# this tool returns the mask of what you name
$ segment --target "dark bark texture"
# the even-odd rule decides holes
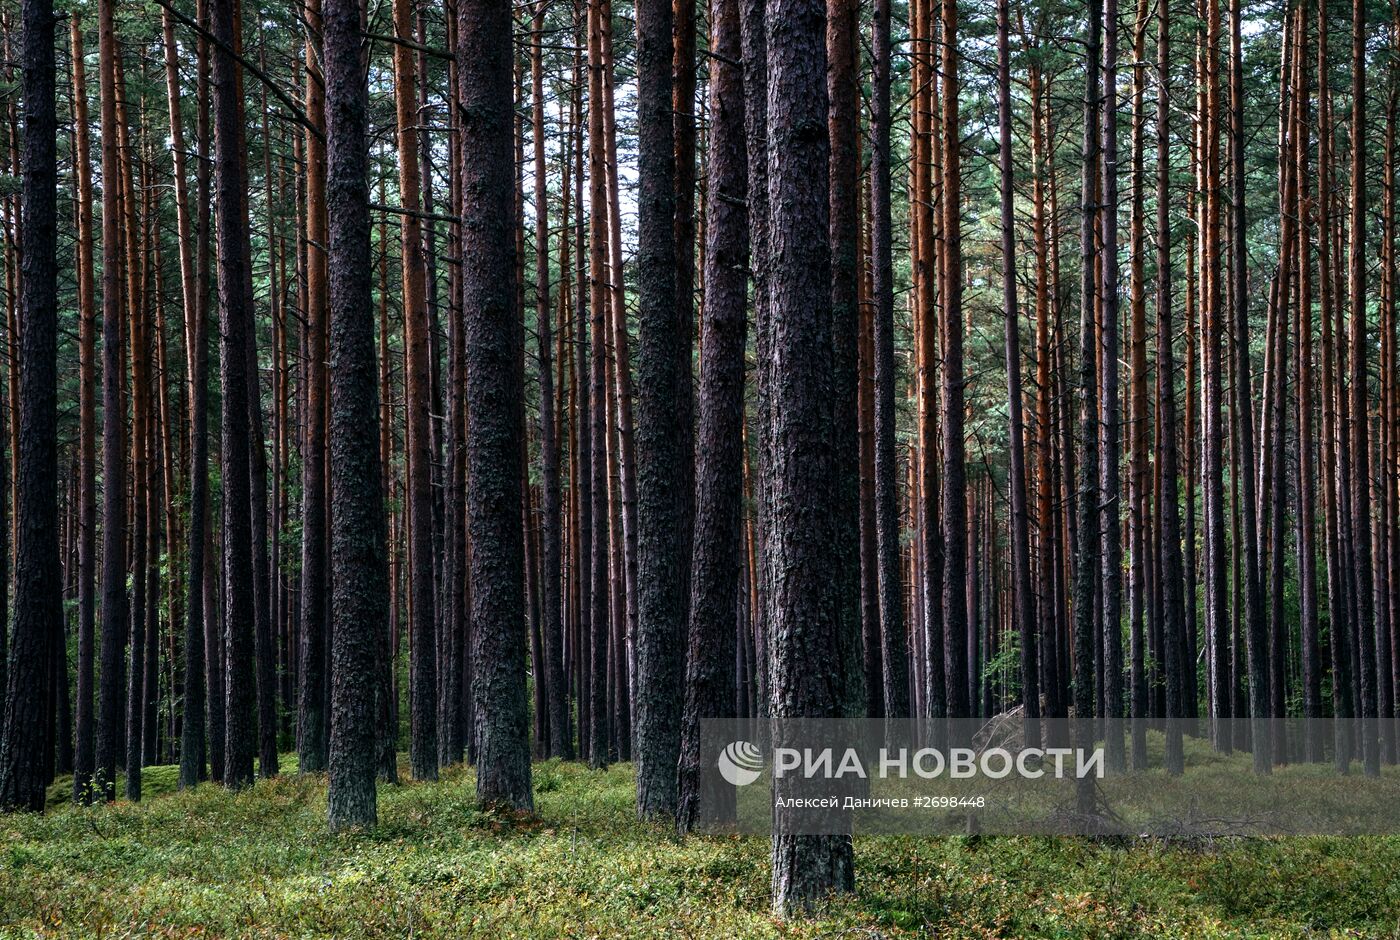
[[[42,810],[47,782],[46,757],[52,745],[47,710],[52,659],[62,654],[61,590],[58,542],[57,465],[57,264],[55,54],[55,22],[52,0],[24,0],[22,7],[22,89],[25,118],[22,133],[22,255],[20,311],[20,449],[16,463],[17,484],[14,628],[10,643],[3,723],[0,727],[0,810],[15,808]]]
[[[379,387],[376,364],[371,279],[367,122],[367,91],[359,4],[354,0],[328,0],[323,9],[323,62],[326,108],[329,324],[332,610],[332,649],[328,816],[331,830],[373,825],[377,820],[376,785],[380,656],[388,625],[388,584],[385,548],[386,524],[378,443]]]
[[[639,186],[639,246],[637,257],[640,314],[637,371],[636,431],[638,474],[638,634],[636,638],[635,754],[638,815],[645,819],[674,815],[680,735],[683,630],[687,608],[685,563],[690,551],[685,539],[688,498],[685,437],[690,431],[678,421],[679,351],[687,337],[676,317],[676,261],[672,227],[675,199],[671,99],[672,79],[671,0],[642,0],[636,5],[637,35]]]
[[[892,717],[910,716],[907,666],[901,675],[899,651],[907,650],[900,543],[895,427],[896,409],[895,397],[894,312],[891,203],[890,101],[891,63],[890,10],[887,0],[876,0],[873,47],[874,78],[871,105],[872,150],[871,161],[871,216],[874,376],[874,486],[877,584],[880,627],[880,646],[884,660],[878,674],[882,676],[884,713]]]
[[[767,542],[768,638],[771,649],[771,714],[776,717],[837,717],[845,705],[845,689],[832,580],[835,534],[828,501],[833,487],[831,295],[828,192],[812,180],[828,180],[825,6],[822,0],[768,0],[764,16],[768,43],[769,290],[771,345]],[[852,842],[847,835],[777,835],[772,843],[772,882],[774,911],[782,914],[808,907],[829,893],[852,890]]]
[[[242,233],[241,201],[246,188],[240,146],[243,111],[236,63],[230,52],[236,26],[232,4],[214,3],[211,13],[212,32],[216,40],[212,69],[215,155],[215,222],[218,246],[217,281],[220,316],[220,359],[223,394],[221,416],[224,506],[224,642],[226,650],[224,784],[232,789],[248,785],[254,777],[255,719],[253,564],[250,512],[244,500],[250,491],[251,468],[246,337],[252,314],[246,308],[247,242]]]
[[[700,780],[704,757],[700,752],[701,721],[732,716],[740,588],[744,389],[747,309],[748,228],[746,207],[747,159],[744,131],[744,77],[738,64],[740,48],[738,0],[714,0],[711,5],[711,40],[714,57],[711,67],[705,262],[706,305],[703,323],[696,501],[689,618],[689,634],[677,820],[682,833],[694,825],[700,810]]]
[[[123,648],[126,634],[126,553],[125,444],[124,401],[122,375],[123,341],[119,220],[118,161],[116,147],[102,147],[103,211],[102,319],[103,461],[101,652],[95,783],[104,800],[114,800],[117,759],[121,741],[122,702],[120,693],[124,684]],[[99,67],[101,87],[101,121],[104,139],[115,139],[116,111],[114,68],[115,39],[112,0],[99,3]]]
[[[462,155],[463,332],[466,350],[467,484],[472,641],[472,678],[477,756],[477,797],[482,803],[532,811],[529,716],[525,683],[526,633],[521,488],[521,427],[515,403],[520,393],[515,355],[523,340],[515,300],[513,101],[511,58],[511,12],[508,0],[465,0],[459,4],[457,63],[459,71],[461,128],[468,145]]]

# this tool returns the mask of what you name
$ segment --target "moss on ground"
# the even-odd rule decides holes
[[[453,769],[440,782],[381,788],[379,826],[368,832],[333,837],[325,829],[325,778],[284,776],[233,795],[211,785],[176,793],[174,768],[148,768],[143,779],[148,801],[93,808],[66,806],[64,783],[56,785],[49,813],[0,818],[0,937],[58,936],[419,937],[1115,937],[1387,937],[1400,935],[1400,837],[1235,840],[1187,846],[1157,842],[1113,843],[1076,838],[1004,837],[928,839],[886,837],[857,839],[857,892],[803,921],[779,922],[768,908],[768,845],[766,839],[736,836],[677,839],[666,829],[634,820],[631,767],[621,764],[603,772],[549,761],[534,769],[539,818],[521,820],[476,809],[470,769]]]

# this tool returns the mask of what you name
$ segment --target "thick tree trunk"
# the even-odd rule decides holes
[[[464,148],[462,156],[464,342],[467,356],[467,486],[473,645],[472,674],[477,754],[477,798],[484,803],[532,811],[529,720],[524,675],[526,651],[523,554],[520,506],[520,428],[515,401],[520,392],[515,359],[521,328],[515,308],[514,276],[511,54],[511,13],[505,0],[467,0],[459,5],[457,63],[460,84],[462,132],[475,145]]]
[[[676,165],[672,139],[671,0],[642,0],[636,5],[639,163],[639,247],[638,254],[639,314],[637,427],[638,489],[638,634],[636,638],[635,753],[638,815],[645,819],[675,815],[683,659],[682,649],[687,599],[689,471],[686,465],[690,425],[680,391],[684,378],[679,362],[690,331],[679,323],[674,230]]]
[[[24,0],[22,7],[22,90],[25,112],[22,141],[22,238],[20,367],[20,449],[17,455],[16,549],[14,627],[10,643],[3,724],[0,728],[0,809],[43,809],[48,780],[45,757],[52,749],[47,711],[52,660],[62,654],[61,591],[58,542],[57,391],[57,212],[55,18],[51,0]]]
[[[332,675],[328,813],[331,830],[373,825],[377,819],[376,786],[381,647],[388,620],[388,592],[385,541],[386,523],[377,440],[380,389],[375,364],[371,283],[366,81],[362,58],[363,44],[359,4],[353,0],[327,0],[323,10],[323,54],[326,124],[326,204],[329,223],[328,266],[330,325],[330,465],[332,504]]]
[[[768,611],[772,682],[770,708],[774,718],[838,717],[844,710],[840,640],[832,581],[834,527],[828,505],[833,483],[831,385],[832,381],[831,298],[828,193],[809,181],[828,179],[828,141],[821,131],[827,116],[824,4],[819,0],[768,0],[765,18],[768,46],[770,258],[771,400],[767,573],[771,594]],[[849,835],[798,835],[775,831],[772,847],[773,907],[780,914],[806,908],[828,894],[853,889],[852,847]]]
[[[827,7],[827,79],[829,100],[828,129],[831,147],[829,177],[829,225],[832,251],[833,433],[833,509],[836,516],[835,534],[838,641],[847,714],[858,715],[865,712],[866,697],[861,644],[859,499],[860,495],[860,455],[857,422],[859,306],[859,113],[858,4],[852,0],[829,0]],[[893,670],[907,686],[907,649],[900,633],[889,650]]]
[[[224,630],[227,669],[224,785],[236,789],[252,783],[255,744],[254,607],[252,594],[253,564],[250,513],[238,495],[251,492],[249,401],[246,334],[252,315],[246,308],[247,242],[242,232],[243,218],[241,204],[246,185],[239,145],[243,111],[235,60],[230,53],[237,23],[231,6],[215,3],[210,14],[216,48],[213,55],[213,100],[215,155],[215,224],[218,237],[217,281],[220,312],[220,361],[223,396],[221,421],[224,499]]]
[[[743,429],[748,268],[747,161],[744,127],[744,77],[742,71],[738,0],[713,0],[710,11],[712,64],[710,73],[704,281],[707,289],[703,324],[695,532],[693,551],[685,702],[679,774],[678,829],[684,834],[697,823],[702,808],[701,775],[707,756],[700,753],[703,720],[732,717],[738,617],[743,469]],[[728,787],[705,797],[716,803],[705,807],[709,819],[723,820],[726,807],[718,801],[733,797]]]

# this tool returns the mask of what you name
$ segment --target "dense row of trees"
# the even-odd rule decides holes
[[[1392,10],[1311,0],[1247,11],[1240,0],[1022,5],[941,0],[635,0],[395,2],[368,10],[356,1],[75,3],[0,6],[1,137],[4,323],[0,807],[41,809],[54,775],[72,773],[78,802],[141,798],[141,766],[179,762],[181,785],[248,786],[294,751],[300,772],[329,771],[332,828],[374,823],[376,784],[397,781],[401,746],[414,780],[470,759],[482,801],[532,810],[531,757],[635,762],[639,814],[696,824],[702,721],[730,715],[978,717],[1022,706],[1028,742],[1071,713],[1083,743],[1102,735],[1111,768],[1146,767],[1148,722],[1165,728],[1167,770],[1181,772],[1184,733],[1250,752],[1259,774],[1288,761],[1395,763],[1400,670],[1400,402],[1395,201],[1400,25]],[[850,838],[782,836],[773,843],[775,905],[784,910],[852,883]]]

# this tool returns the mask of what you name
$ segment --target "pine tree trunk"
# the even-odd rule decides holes
[[[135,153],[128,122],[127,95],[120,44],[114,48],[113,62],[116,117],[114,141],[118,152],[117,175],[113,181],[119,189],[125,288],[123,298],[126,308],[130,363],[131,412],[130,463],[130,498],[131,526],[128,543],[131,551],[129,617],[127,627],[129,658],[126,665],[126,702],[124,742],[125,794],[129,801],[140,800],[141,788],[141,755],[143,677],[145,646],[148,551],[147,547],[148,449],[149,348],[146,341],[146,315],[143,299],[145,265],[141,261],[144,246],[138,225]]]
[[[917,511],[911,512],[921,528],[918,563],[913,569],[910,580],[919,612],[915,630],[924,652],[919,672],[926,692],[922,713],[934,719],[933,731],[936,743],[946,734],[944,719],[949,715],[945,661],[943,594],[945,549],[940,503],[937,347],[939,338],[937,306],[942,254],[936,250],[941,222],[933,207],[942,184],[937,180],[939,163],[938,118],[938,82],[935,9],[934,0],[921,0],[912,10],[916,47],[917,86],[924,91],[915,98],[915,145],[919,153],[913,173],[914,202],[918,208],[914,215],[912,241],[916,251],[916,341],[918,368],[918,472],[916,479],[919,496]]]
[[[1317,203],[1319,242],[1318,263],[1322,419],[1321,452],[1322,494],[1324,506],[1324,532],[1328,593],[1329,646],[1333,677],[1332,690],[1335,741],[1333,751],[1335,767],[1345,773],[1352,758],[1351,722],[1354,712],[1351,690],[1346,568],[1341,550],[1340,464],[1336,385],[1337,380],[1334,327],[1336,280],[1333,272],[1334,228],[1332,217],[1331,195],[1334,152],[1331,97],[1328,86],[1327,18],[1325,4],[1318,7],[1318,174]]]
[[[971,717],[967,638],[968,514],[966,486],[965,383],[963,356],[964,311],[962,305],[961,203],[961,179],[957,21],[957,0],[942,0],[942,105],[943,161],[941,183],[942,236],[941,323],[943,367],[941,405],[943,542],[945,546],[942,596],[944,665],[947,682],[947,715],[954,720]]]
[[[0,729],[0,809],[43,809],[48,781],[45,756],[51,753],[50,723],[45,717],[53,672],[49,665],[67,650],[60,648],[62,591],[58,544],[57,389],[57,211],[55,18],[51,0],[24,0],[22,7],[22,91],[25,113],[22,142],[22,238],[20,369],[20,449],[15,459],[18,485],[14,623],[9,650],[3,725]]]
[[[556,355],[558,362],[555,435],[561,487],[564,480],[569,482],[568,496],[562,497],[559,511],[561,583],[560,588],[560,633],[556,640],[556,654],[549,659],[550,682],[557,687],[557,701],[552,704],[559,712],[558,720],[551,723],[552,752],[563,759],[572,760],[575,754],[570,661],[572,628],[574,623],[573,586],[576,572],[572,548],[574,527],[573,508],[577,491],[563,468],[563,451],[569,447],[571,475],[574,465],[571,384],[575,378],[572,366],[572,256],[571,240],[575,221],[572,215],[574,144],[580,90],[576,84],[570,97],[568,122],[560,155],[561,197],[560,219],[558,329]]]
[[[327,285],[326,142],[318,133],[308,130],[305,136],[306,156],[306,232],[307,246],[304,325],[307,346],[305,440],[302,456],[302,530],[298,704],[298,768],[303,774],[323,771],[327,768],[328,724],[329,581],[328,577],[326,439],[328,385],[327,364]],[[325,91],[321,73],[321,54],[317,41],[321,19],[321,0],[305,0],[304,14],[310,27],[306,42],[306,115],[315,128],[325,128]]]
[[[163,10],[163,39],[175,190],[187,377],[189,392],[190,453],[189,529],[187,538],[185,618],[182,734],[180,745],[180,787],[194,788],[203,776],[206,753],[205,723],[206,695],[204,668],[203,578],[206,504],[208,499],[207,400],[207,332],[195,269],[194,242],[189,202],[177,47],[175,42],[173,14]]]
[[[544,683],[548,734],[546,755],[562,758],[568,749],[565,738],[568,733],[567,694],[564,666],[563,624],[561,617],[561,563],[560,458],[555,406],[550,289],[549,223],[542,51],[544,35],[546,3],[540,0],[535,7],[532,25],[531,73],[532,85],[532,120],[534,144],[534,176],[536,277],[535,291],[540,393],[542,632],[545,672],[535,681]]]
[[[123,655],[126,633],[126,596],[125,399],[122,377],[124,347],[122,313],[119,168],[116,146],[102,147],[103,210],[102,300],[103,466],[101,649],[99,708],[96,750],[96,785],[107,802],[115,799],[115,786],[122,719],[121,691],[125,684]],[[115,67],[116,41],[111,0],[99,3],[99,34],[102,140],[116,140],[116,92]]]
[[[1094,709],[1094,586],[1099,562],[1098,487],[1098,430],[1095,420],[1095,392],[1096,222],[1099,188],[1096,167],[1099,155],[1099,77],[1102,12],[1100,0],[1088,0],[1082,156],[1080,353],[1078,381],[1078,537],[1074,581],[1073,683],[1074,745],[1084,750],[1092,746],[1094,725],[1090,718]],[[1092,787],[1081,782],[1076,787],[1078,812],[1087,816],[1094,811],[1095,796]]]
[[[409,566],[412,708],[410,746],[411,773],[415,780],[436,780],[439,761],[438,741],[436,632],[431,432],[430,425],[431,385],[430,338],[421,221],[415,214],[421,209],[419,165],[417,155],[416,61],[412,49],[400,43],[394,47],[395,95],[397,117],[399,188],[401,206],[408,211],[400,217],[402,264],[402,302],[406,356],[405,409],[410,541]],[[393,6],[395,32],[402,38],[410,36],[412,10],[410,0],[396,0]]]
[[[575,230],[575,294],[572,323],[577,342],[574,348],[574,367],[571,374],[571,392],[573,437],[571,449],[571,490],[575,502],[571,540],[572,569],[576,572],[574,582],[573,679],[577,697],[578,743],[580,758],[589,759],[591,706],[589,650],[591,646],[592,582],[592,525],[591,426],[588,403],[591,343],[596,340],[589,331],[589,271],[585,259],[583,205],[585,148],[584,141],[583,89],[584,50],[588,41],[589,21],[587,2],[576,4],[576,49],[573,74],[577,106],[575,149],[575,202],[578,208]]]
[[[246,185],[239,145],[243,111],[236,72],[238,67],[230,52],[237,23],[231,7],[215,3],[210,14],[215,46],[212,75],[215,164],[215,224],[218,237],[217,283],[220,308],[220,359],[222,390],[221,425],[224,499],[224,631],[227,669],[224,785],[235,789],[252,784],[255,743],[254,600],[252,596],[253,562],[250,512],[237,495],[251,492],[246,330],[252,317],[246,307],[246,241],[241,230],[243,222],[241,203]]]
[[[1147,769],[1146,727],[1149,710],[1147,647],[1156,633],[1152,623],[1153,606],[1149,599],[1151,568],[1149,557],[1151,472],[1148,465],[1149,429],[1147,408],[1146,311],[1144,260],[1145,220],[1144,130],[1147,6],[1144,0],[1138,1],[1133,35],[1130,226],[1129,348],[1130,380],[1129,417],[1129,587],[1131,759],[1134,770]]]
[[[592,338],[588,400],[590,455],[591,530],[587,533],[591,549],[590,636],[588,641],[589,711],[589,763],[595,769],[608,763],[609,714],[607,692],[609,620],[608,591],[608,537],[610,513],[607,485],[606,343],[604,339],[610,295],[607,265],[609,244],[606,154],[602,79],[604,74],[602,33],[612,14],[607,0],[591,0],[589,7],[589,319]]]
[[[1296,312],[1296,396],[1298,508],[1298,564],[1304,732],[1304,750],[1307,761],[1316,762],[1323,760],[1323,738],[1317,726],[1323,717],[1321,684],[1322,668],[1317,591],[1316,500],[1317,475],[1316,454],[1316,433],[1314,429],[1312,245],[1310,235],[1309,200],[1307,196],[1309,134],[1305,132],[1311,121],[1303,58],[1308,45],[1306,9],[1299,7],[1294,79],[1295,108],[1294,153],[1299,231],[1296,260],[1299,285]]]
[[[713,0],[710,11],[712,64],[710,70],[705,265],[706,302],[703,322],[695,533],[693,552],[686,684],[679,777],[678,830],[688,832],[699,820],[702,808],[701,775],[707,756],[700,753],[703,720],[732,717],[738,618],[742,493],[748,242],[746,210],[747,158],[744,131],[744,78],[740,63],[739,0]],[[732,813],[733,791],[723,786],[718,793],[704,794],[706,817],[721,821]]]
[[[769,128],[768,143],[770,226],[769,308],[773,364],[769,372],[770,415],[767,580],[771,590],[768,634],[771,645],[771,713],[775,718],[838,717],[843,711],[839,631],[832,580],[834,528],[827,505],[833,486],[831,387],[832,378],[831,297],[828,193],[809,182],[829,179],[827,137],[814,129],[825,126],[827,107],[824,5],[820,0],[769,0],[766,9]],[[796,835],[778,830],[771,843],[773,908],[779,915],[804,909],[831,893],[853,890],[852,846],[849,835]],[[775,796],[783,795],[782,781],[776,781]]]
[[[614,66],[611,22],[602,23],[603,65],[602,83],[605,150],[608,190],[610,308],[606,334],[611,347],[608,420],[615,430],[610,432],[609,477],[615,493],[613,549],[622,595],[614,597],[613,632],[615,650],[613,675],[622,700],[613,717],[613,738],[618,742],[617,757],[630,762],[632,755],[632,713],[635,690],[634,674],[637,609],[637,493],[630,345],[626,316],[624,264],[618,170],[616,117],[614,102]]]
[[[1378,621],[1375,615],[1372,548],[1368,380],[1366,358],[1368,341],[1366,331],[1366,136],[1365,65],[1366,13],[1363,0],[1354,0],[1352,7],[1352,79],[1350,236],[1348,266],[1348,284],[1350,315],[1350,420],[1352,541],[1354,554],[1355,600],[1359,660],[1361,755],[1366,776],[1377,776],[1380,770],[1376,660]]]
[[[367,86],[361,59],[362,41],[359,4],[352,0],[327,0],[322,12],[326,127],[326,203],[329,231],[327,262],[330,318],[329,333],[332,604],[332,650],[328,817],[332,831],[375,824],[379,710],[377,703],[382,637],[387,630],[388,592],[385,540],[386,524],[377,440],[380,391],[375,365],[371,275],[367,127]]]
[[[621,218],[618,170],[616,115],[614,104],[614,60],[611,22],[604,22],[602,32],[604,70],[602,79],[606,165],[608,181],[609,257],[612,302],[608,333],[616,366],[611,387],[616,404],[615,415],[619,438],[618,469],[620,477],[626,625],[615,624],[615,631],[625,626],[626,649],[620,661],[626,672],[628,706],[618,716],[619,721],[627,721],[617,729],[622,748],[619,756],[624,760],[631,760],[631,711],[634,694],[635,641],[638,615],[637,591],[637,492],[630,343],[627,327],[623,268],[622,225],[612,223]]]
[[[1248,333],[1248,277],[1245,244],[1245,210],[1244,103],[1240,0],[1232,0],[1230,10],[1231,54],[1230,82],[1231,196],[1230,231],[1234,361],[1235,370],[1233,387],[1238,438],[1234,447],[1240,465],[1241,511],[1243,530],[1235,541],[1242,541],[1245,577],[1250,719],[1254,772],[1269,773],[1272,764],[1269,713],[1270,705],[1267,626],[1265,622],[1254,456],[1253,409]]]
[[[1015,249],[1009,22],[1009,0],[999,0],[997,10],[999,169],[1001,196],[1001,240],[1004,329],[1010,443],[1009,466],[1012,589],[1012,602],[1021,645],[1021,681],[1024,716],[1024,738],[1027,749],[1041,747],[1039,675],[1031,587],[1031,571],[1020,342],[1020,318],[1017,300]]]
[[[861,643],[860,604],[860,534],[859,529],[860,461],[857,414],[858,385],[859,285],[859,111],[858,4],[852,0],[828,0],[826,33],[828,60],[828,129],[830,141],[829,203],[832,258],[833,434],[835,535],[838,644],[847,714],[864,714],[866,700]],[[888,652],[894,673],[907,684],[907,647],[902,633],[892,637]]]
[[[1038,623],[1046,714],[1054,719],[1064,716],[1060,684],[1060,664],[1065,652],[1060,643],[1063,624],[1060,618],[1064,548],[1058,517],[1057,495],[1062,468],[1057,460],[1054,429],[1053,382],[1051,375],[1052,340],[1049,238],[1047,219],[1047,178],[1050,174],[1042,73],[1038,65],[1030,64],[1031,128],[1031,148],[1033,167],[1033,227],[1036,297],[1036,362],[1037,536],[1042,592]]]
[[[883,649],[881,640],[875,502],[875,456],[874,313],[870,211],[872,207],[869,176],[860,179],[861,196],[865,210],[861,220],[858,254],[859,283],[858,304],[858,398],[860,618],[865,694],[864,715],[877,719],[885,714],[883,682]],[[744,683],[743,666],[752,667],[751,662],[741,665],[740,683]]]
[[[95,764],[95,735],[93,707],[94,659],[96,548],[96,317],[94,295],[91,156],[83,29],[80,14],[73,12],[70,32],[73,73],[74,166],[77,182],[77,237],[76,242],[79,318],[79,419],[78,442],[79,459],[78,556],[78,660],[77,664],[75,758],[73,793],[75,802],[82,804],[91,802]],[[202,741],[203,721],[201,716],[199,731]]]
[[[248,188],[250,177],[247,167],[248,153],[245,119],[237,128],[237,152],[240,165],[239,174],[244,183],[239,204],[240,220],[238,231],[243,241],[243,313],[245,324],[242,331],[248,434],[248,484],[247,495],[252,565],[253,625],[253,656],[257,721],[257,767],[259,776],[266,779],[278,774],[278,757],[276,735],[276,681],[271,618],[271,574],[269,564],[267,470],[253,281],[253,259]],[[241,4],[235,1],[233,51],[242,55]],[[234,70],[236,96],[241,108],[245,100],[242,66]]]
[[[1175,382],[1170,211],[1170,76],[1171,54],[1168,3],[1158,8],[1156,129],[1157,137],[1156,243],[1157,284],[1156,305],[1156,354],[1159,437],[1161,441],[1158,500],[1162,520],[1158,531],[1159,569],[1164,595],[1163,649],[1165,688],[1165,730],[1164,761],[1168,774],[1179,775],[1183,770],[1183,722],[1186,698],[1195,692],[1194,662],[1186,655],[1186,631],[1194,629],[1194,623],[1185,620],[1184,587],[1179,498]]]
[[[457,60],[460,84],[462,132],[475,146],[463,148],[462,161],[463,336],[467,357],[467,487],[473,644],[472,667],[477,755],[477,797],[482,803],[532,811],[528,711],[523,667],[526,655],[523,553],[520,507],[520,432],[515,400],[521,392],[514,359],[522,328],[515,311],[512,176],[511,13],[503,0],[470,0],[459,5]]]
[[[678,339],[672,351],[676,401],[674,420],[678,432],[682,505],[679,531],[680,627],[675,656],[683,658],[690,590],[692,541],[695,512],[695,446],[696,410],[692,360],[693,356],[696,284],[697,146],[696,91],[697,53],[697,0],[672,0],[671,35],[671,89],[674,163],[673,170],[674,296]],[[685,668],[679,662],[674,671],[678,678]],[[677,694],[675,707],[679,711],[682,702]]]
[[[670,0],[643,0],[636,6],[637,28],[639,220],[638,280],[639,308],[637,429],[638,509],[638,631],[636,639],[635,753],[638,815],[645,819],[674,816],[677,794],[676,773],[679,744],[683,658],[682,635],[686,614],[690,470],[686,467],[690,422],[680,390],[684,380],[679,361],[690,331],[678,322],[678,275],[673,223],[677,169],[673,150],[671,46],[672,16]]]
[[[1397,271],[1396,258],[1396,149],[1397,123],[1400,119],[1400,80],[1392,57],[1387,100],[1384,161],[1383,218],[1384,223],[1381,359],[1380,455],[1377,470],[1380,499],[1377,530],[1381,551],[1376,563],[1378,570],[1378,620],[1383,619],[1387,629],[1378,628],[1379,706],[1384,760],[1393,763],[1400,759],[1396,738],[1398,731],[1395,708],[1400,691],[1400,591],[1395,590],[1400,582],[1400,495],[1397,491],[1397,468],[1400,464],[1400,385],[1395,377],[1400,368],[1400,360],[1397,356],[1396,314]],[[1396,34],[1400,23],[1393,10],[1390,34],[1392,54],[1400,37]],[[1384,590],[1379,589],[1384,578]]]
[[[1283,216],[1280,227],[1280,262],[1273,289],[1274,298],[1269,307],[1270,330],[1274,340],[1269,352],[1267,416],[1260,416],[1267,430],[1267,446],[1261,476],[1261,506],[1267,498],[1268,556],[1271,607],[1267,618],[1272,758],[1279,764],[1290,759],[1285,726],[1287,692],[1285,604],[1286,581],[1285,564],[1287,465],[1286,461],[1289,313],[1294,296],[1297,225],[1297,181],[1293,162],[1294,116],[1300,101],[1289,91],[1301,48],[1297,40],[1300,24],[1292,13],[1285,20],[1284,56],[1280,76],[1279,168],[1279,198],[1281,207],[1296,207]]]
[[[1223,451],[1224,447],[1222,370],[1223,289],[1221,282],[1219,182],[1223,174],[1219,153],[1219,83],[1220,13],[1218,0],[1207,0],[1204,76],[1204,116],[1201,123],[1203,139],[1200,173],[1204,191],[1201,262],[1202,280],[1202,371],[1204,386],[1203,486],[1204,490],[1206,594],[1210,673],[1209,688],[1213,743],[1217,749],[1228,753],[1233,747],[1229,725],[1233,705],[1229,679],[1229,640],[1226,599],[1225,519]]]
[[[207,424],[209,311],[213,260],[211,247],[215,234],[212,207],[212,89],[212,45],[207,39],[210,14],[206,0],[200,0],[196,10],[201,33],[197,46],[196,209],[194,217],[200,220],[196,241],[196,279],[198,283],[199,322],[205,325],[206,341],[199,347],[204,357],[204,393],[206,405],[201,414],[206,443],[206,480],[207,476],[208,432]],[[202,583],[207,720],[206,743],[210,779],[222,783],[224,776],[224,743],[226,723],[225,672],[224,649],[217,582],[218,559],[214,547],[213,499],[206,499],[203,520],[204,538]]]
[[[766,469],[769,464],[768,374],[771,332],[768,328],[768,287],[770,263],[767,146],[768,120],[766,71],[767,47],[764,0],[740,0],[742,60],[745,64],[745,137],[746,145],[750,266],[754,281],[752,306],[756,354],[754,412],[750,434],[757,438],[757,446],[749,453],[756,454],[757,472],[750,475],[753,490],[754,610],[754,640],[756,668],[755,709],[757,715],[767,715],[770,709],[767,622],[769,599],[766,566],[756,562],[766,554],[768,507]]]
[[[1100,271],[1100,471],[1102,578],[1102,625],[1104,685],[1099,694],[1105,708],[1106,759],[1110,771],[1125,767],[1123,732],[1123,661],[1121,637],[1122,553],[1119,467],[1120,463],[1119,324],[1119,274],[1117,240],[1118,172],[1117,137],[1117,0],[1106,0],[1103,17],[1104,33],[1101,104],[1103,111],[1102,123],[1100,213],[1101,253],[1097,258]]]
[[[878,672],[868,677],[870,696],[875,696],[874,680],[878,678],[883,712],[870,711],[870,717],[911,717],[906,663],[899,662],[898,651],[907,650],[901,565],[895,429],[896,413],[895,388],[893,263],[892,259],[890,70],[891,66],[890,9],[887,0],[877,0],[873,29],[873,89],[871,103],[871,208],[874,392],[874,487],[880,666]]]

